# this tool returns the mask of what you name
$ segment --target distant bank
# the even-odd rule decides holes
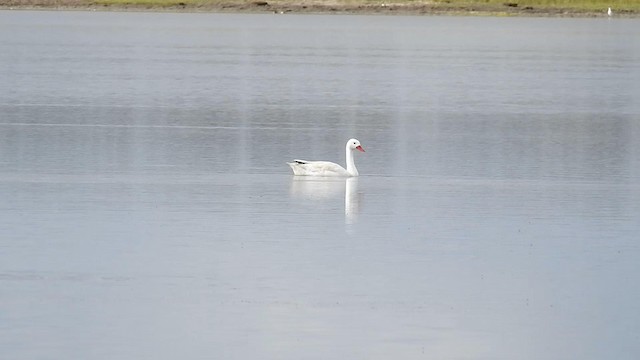
[[[0,9],[32,9],[53,10],[62,9],[121,11],[163,11],[272,13],[276,14],[299,13],[348,14],[443,15],[514,16],[592,17],[640,17],[640,1],[636,0],[433,0],[429,1],[409,0],[399,1],[369,0],[200,0],[0,0]],[[609,15],[608,8],[612,9]]]

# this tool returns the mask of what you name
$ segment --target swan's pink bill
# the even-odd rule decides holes
[[[358,145],[360,146],[358,146],[355,148],[362,152],[366,152],[365,151],[362,147],[363,146]]]

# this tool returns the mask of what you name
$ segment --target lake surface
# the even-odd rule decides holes
[[[195,14],[4,11],[0,13],[0,351],[5,359],[636,359],[640,358],[640,21],[617,19],[579,19]],[[358,137],[367,152],[355,154],[361,177],[350,180],[294,178],[285,162],[295,158],[344,162],[344,144],[349,137]]]

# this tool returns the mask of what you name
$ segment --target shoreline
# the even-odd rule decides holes
[[[509,17],[555,17],[578,18],[609,18],[605,12],[572,8],[567,8],[520,6],[516,3],[491,4],[485,3],[470,4],[428,3],[375,3],[332,3],[306,2],[302,0],[285,1],[279,0],[270,2],[266,1],[244,1],[232,0],[220,3],[192,3],[179,1],[162,5],[139,3],[96,3],[91,1],[73,0],[55,1],[51,3],[36,2],[30,6],[23,1],[19,4],[0,0],[0,10],[30,11],[101,11],[124,12],[170,12],[203,13],[304,14],[383,15],[446,16],[486,16]],[[632,10],[614,13],[616,18],[640,18],[640,12]]]

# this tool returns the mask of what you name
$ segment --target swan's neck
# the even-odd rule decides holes
[[[350,176],[359,176],[359,174],[357,169],[355,165],[353,151],[349,146],[349,144],[347,144],[346,149],[346,169]]]

